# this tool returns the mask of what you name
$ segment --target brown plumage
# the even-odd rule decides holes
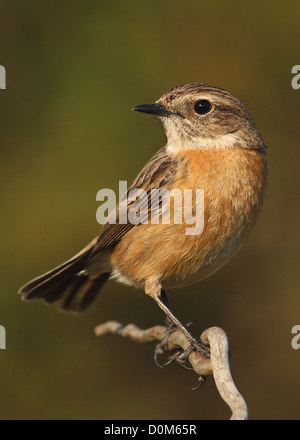
[[[263,203],[267,182],[267,167],[266,146],[249,113],[236,97],[224,90],[204,84],[194,83],[177,87],[166,93],[154,104],[138,106],[133,110],[154,114],[163,122],[168,143],[152,157],[139,174],[129,189],[142,188],[150,195],[151,189],[204,189],[204,229],[200,235],[186,235],[186,228],[191,227],[185,223],[176,224],[171,220],[170,224],[106,224],[98,237],[72,259],[44,275],[33,280],[19,290],[25,300],[43,299],[47,304],[59,301],[64,310],[79,312],[89,306],[107,280],[111,278],[143,289],[156,300],[160,307],[164,308],[160,297],[162,289],[182,286],[195,283],[213,274],[239,249],[253,228]],[[151,206],[145,202],[141,208],[142,219],[148,218]],[[171,206],[171,214],[174,212],[175,201]]]

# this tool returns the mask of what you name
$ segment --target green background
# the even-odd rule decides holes
[[[135,323],[143,328],[164,322],[162,313],[144,293],[109,281],[93,307],[84,316],[67,315],[40,302],[24,304],[16,293],[23,283],[69,258],[99,232],[100,227],[96,222],[96,192],[103,187],[117,189],[119,180],[131,181],[144,164],[165,141],[163,130],[154,118],[131,112],[133,105],[152,102],[173,86],[194,81],[218,85],[236,94],[249,109],[269,146],[270,182],[265,206],[256,228],[242,251],[214,276],[198,285],[171,291],[169,297],[174,312],[184,321],[194,321],[193,333],[199,334],[207,327],[219,325],[228,333],[232,353],[231,366],[234,379],[247,402],[252,419],[284,419],[299,418],[300,390],[300,352],[291,348],[291,328],[300,322],[299,265],[299,193],[300,133],[299,114],[300,92],[291,87],[291,68],[300,62],[299,1],[208,2],[192,0],[109,1],[0,1],[0,63],[7,71],[7,90],[0,90],[0,127],[1,233],[0,322],[7,330],[7,350],[0,350],[0,419],[228,419],[230,412],[218,394],[212,378],[197,392],[190,391],[197,383],[197,376],[174,365],[161,369],[153,363],[153,345],[140,345],[114,336],[98,339],[93,334],[93,326],[110,319]]]

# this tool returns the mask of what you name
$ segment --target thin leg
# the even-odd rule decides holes
[[[161,299],[167,308],[170,310],[170,306],[167,295],[166,296],[166,291],[163,289],[161,289]],[[176,327],[173,321],[166,315],[165,318],[166,325],[167,327],[174,326],[174,328]]]
[[[152,296],[155,301],[158,305],[164,312],[169,319],[175,324],[177,328],[181,330],[193,348],[194,348],[209,357],[209,351],[207,347],[194,337],[182,323],[178,319],[171,311],[169,307],[168,299],[167,298],[166,293],[162,288],[159,296]]]

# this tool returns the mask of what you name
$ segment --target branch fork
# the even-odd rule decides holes
[[[231,374],[229,362],[229,345],[226,333],[220,327],[211,327],[203,332],[200,337],[201,342],[209,346],[210,350],[210,360],[203,354],[197,351],[192,351],[188,358],[191,365],[201,381],[203,377],[213,375],[216,386],[220,395],[230,408],[232,412],[231,420],[248,420],[248,411],[246,403],[244,399],[236,387]],[[166,327],[159,325],[146,329],[141,329],[134,324],[124,325],[116,321],[107,321],[106,323],[98,325],[95,329],[96,336],[103,336],[109,334],[115,334],[119,336],[128,338],[137,343],[144,343],[162,340],[166,333]],[[179,330],[175,330],[168,337],[167,345],[169,350],[173,351],[179,348],[185,351],[189,348],[189,342],[183,333]]]

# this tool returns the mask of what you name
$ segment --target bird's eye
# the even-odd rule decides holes
[[[208,114],[212,107],[211,103],[207,100],[200,100],[195,103],[194,108],[195,112],[200,115],[203,115]]]

